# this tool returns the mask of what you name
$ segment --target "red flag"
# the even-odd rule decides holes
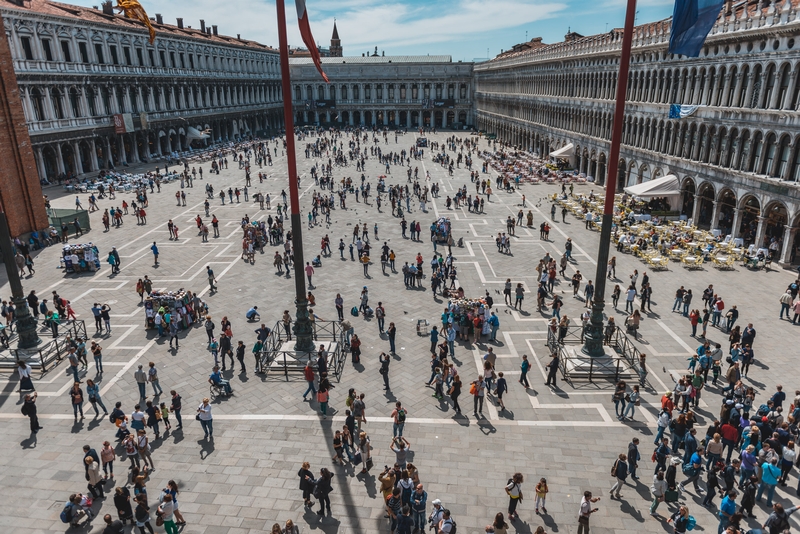
[[[316,45],[311,31],[306,8],[305,0],[295,0],[298,18],[299,27],[303,41],[311,54],[312,59],[317,69],[325,81],[329,83],[329,79],[322,69],[321,60],[318,49]]]

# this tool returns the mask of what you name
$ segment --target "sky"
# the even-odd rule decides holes
[[[424,0],[306,0],[312,31],[319,46],[328,47],[335,18],[345,56],[359,56],[376,48],[387,55],[450,55],[454,60],[473,61],[493,57],[516,44],[535,37],[542,37],[545,44],[561,42],[568,30],[589,36],[624,26],[626,0],[441,0],[434,2]],[[217,25],[220,33],[233,36],[237,35],[272,46],[278,47],[275,1],[265,0],[232,0],[225,2],[212,0],[139,0],[151,18],[162,13],[165,23],[175,24],[176,17],[182,17],[185,24],[199,29],[201,17],[209,25]],[[636,24],[657,21],[671,16],[674,0],[638,0]],[[297,26],[294,2],[288,0],[286,6],[289,46],[303,46]],[[60,0],[87,6],[98,5],[101,0]]]

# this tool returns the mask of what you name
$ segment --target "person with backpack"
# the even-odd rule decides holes
[[[518,514],[516,510],[518,503],[523,500],[523,494],[521,490],[521,485],[524,481],[524,476],[520,473],[515,473],[508,481],[507,485],[505,486],[505,490],[509,498],[508,514],[509,520],[514,520],[515,518],[519,518]]]
[[[719,523],[718,532],[724,532],[729,524],[731,523],[731,519],[734,513],[736,513],[736,507],[735,498],[738,493],[734,490],[727,491],[725,497],[720,504],[718,513],[719,517]],[[711,487],[708,488],[709,495],[713,495],[715,489]],[[706,505],[706,501],[704,500],[703,504]],[[706,498],[709,502],[710,505],[710,499]]]
[[[780,534],[789,530],[790,526],[789,521],[789,516],[797,510],[800,506],[796,506],[786,509],[779,503],[775,503],[773,506],[773,511],[769,516],[762,528],[770,534]]]
[[[397,400],[395,410],[390,414],[393,419],[393,437],[403,437],[403,430],[405,422],[407,416],[407,412],[405,408],[403,408],[401,402]]]
[[[22,415],[27,416],[30,421],[30,426],[31,432],[36,433],[43,428],[39,424],[37,413],[37,408],[35,403],[38,396],[37,392],[25,395],[24,401],[21,410]]]
[[[451,515],[450,510],[444,508],[442,512],[442,517],[438,524],[437,530],[437,534],[456,534],[456,524]]]
[[[689,530],[690,519],[691,517],[686,506],[682,506],[668,519],[668,523],[673,525],[673,534],[682,534]]]

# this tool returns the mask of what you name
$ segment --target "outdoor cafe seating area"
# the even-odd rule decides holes
[[[497,151],[482,151],[479,156],[503,178],[507,178],[510,182],[536,184],[540,183],[564,183],[585,184],[594,180],[591,177],[587,178],[585,174],[570,171],[558,170],[557,166],[533,155],[525,152],[518,152],[510,153],[499,150]]]
[[[635,199],[627,195],[616,194],[612,228],[612,245],[619,252],[633,254],[653,270],[669,270],[670,264],[679,265],[689,270],[703,269],[706,265],[722,270],[732,270],[738,264],[751,269],[768,268],[771,262],[769,251],[765,248],[757,249],[753,244],[745,248],[742,239],[721,235],[719,230],[707,230],[695,227],[689,219],[671,220],[645,213]],[[550,199],[569,211],[578,219],[586,222],[586,214],[591,213],[590,229],[600,231],[602,227],[603,198],[582,194],[571,197],[564,195],[553,195]]]

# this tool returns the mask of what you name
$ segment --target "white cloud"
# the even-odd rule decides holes
[[[448,0],[432,3],[419,3],[415,0],[393,0],[381,4],[370,0],[343,0],[335,2],[306,0],[315,40],[323,46],[328,45],[335,17],[346,54],[357,55],[376,45],[392,53],[402,53],[402,49],[411,45],[466,41],[483,33],[513,28],[552,17],[567,7],[565,3],[555,0],[549,3],[535,3],[530,0],[501,0],[489,3],[477,0]],[[267,0],[222,2],[214,0],[141,0],[149,15],[162,14],[165,22],[175,24],[177,16],[183,18],[185,25],[200,28],[199,19],[204,19],[207,26],[217,25],[220,33],[254,40],[277,48],[278,42],[275,2]],[[285,0],[289,45],[302,46],[296,20],[294,1]],[[95,5],[101,0],[71,0],[86,7]],[[437,53],[436,47],[432,47],[430,53]]]

